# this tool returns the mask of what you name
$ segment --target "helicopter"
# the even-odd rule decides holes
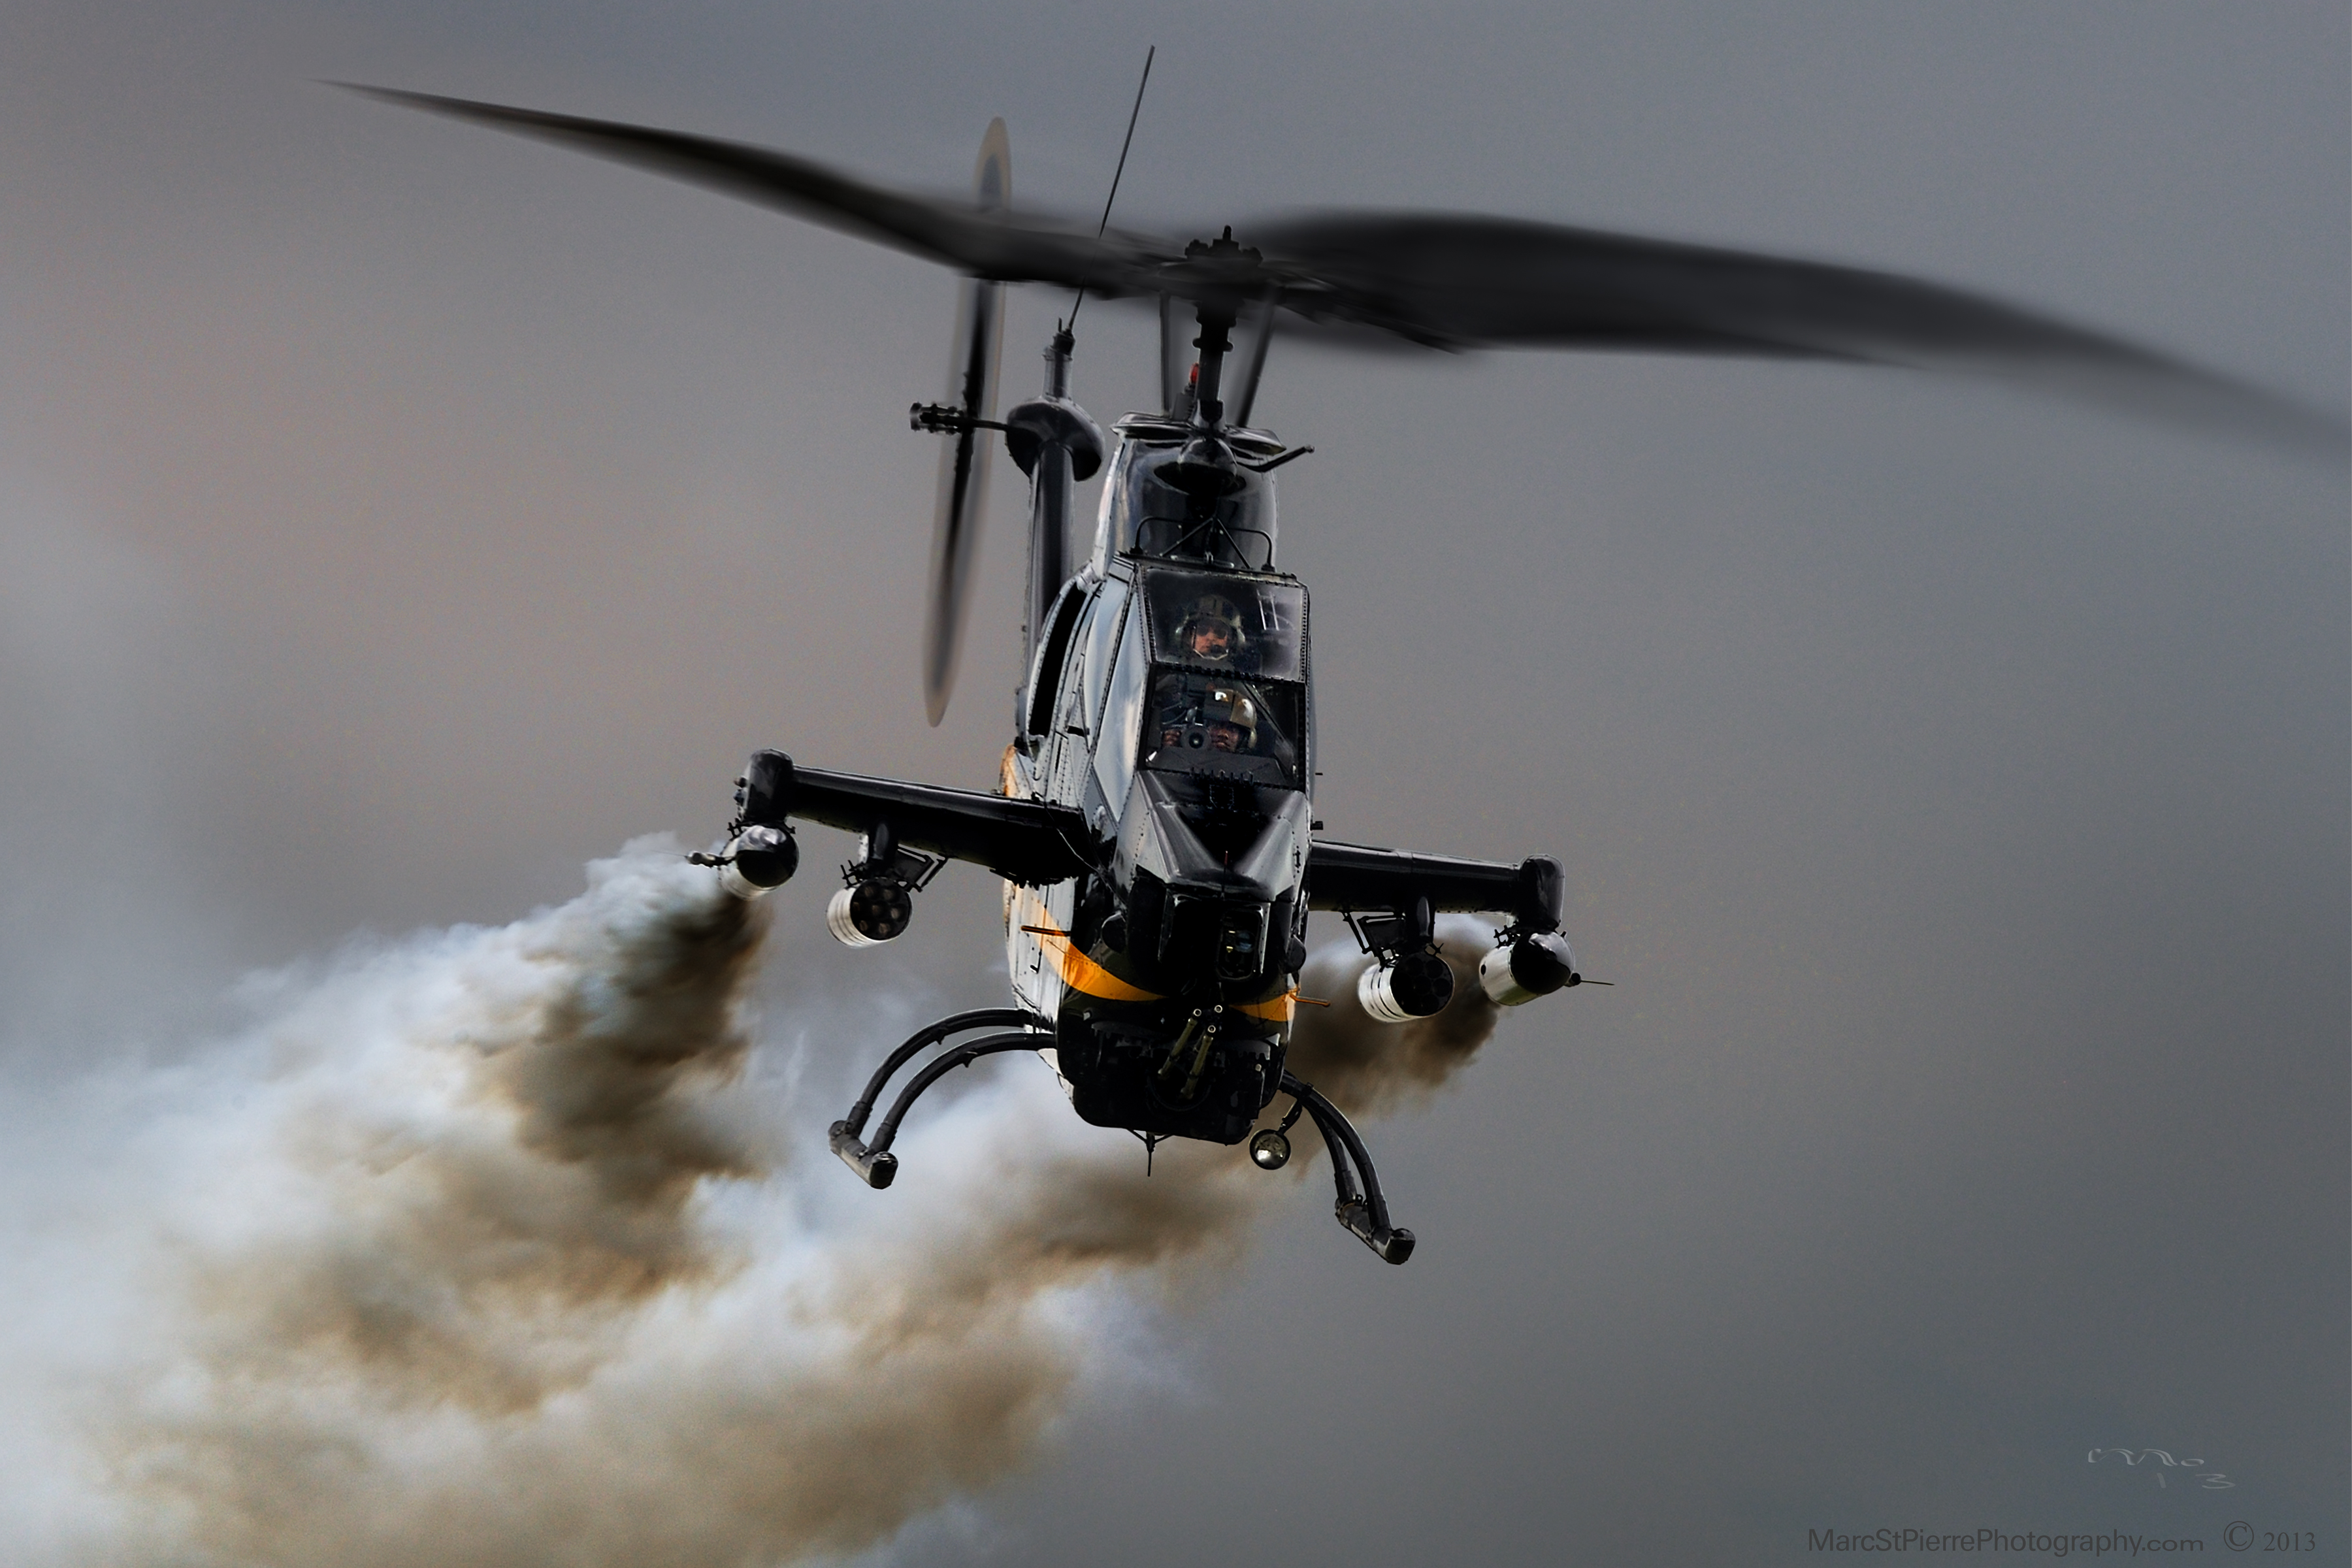
[[[1400,1026],[1443,1012],[1456,984],[1435,937],[1442,912],[1500,916],[1475,982],[1494,1004],[1517,1007],[1586,984],[1561,927],[1567,873],[1556,857],[1498,863],[1334,841],[1315,816],[1314,652],[1307,587],[1280,565],[1276,471],[1313,451],[1253,423],[1257,391],[1276,332],[1452,351],[1507,346],[1797,359],[1988,373],[2304,444],[2341,445],[2334,418],[2137,344],[1990,299],[1885,272],[1507,218],[1427,213],[1320,212],[1175,239],[1089,225],[1014,207],[1008,133],[999,119],[983,136],[970,200],[894,191],[779,151],[681,132],[389,89],[338,84],[379,100],[533,138],[690,182],[949,266],[963,275],[945,401],[912,405],[909,426],[943,437],[921,658],[928,718],[938,725],[952,691],[993,437],[1031,484],[1022,681],[992,794],[824,770],[761,749],[735,781],[734,813],[718,847],[692,857],[738,898],[765,899],[799,870],[796,824],[814,822],[858,837],[825,912],[829,931],[852,949],[891,942],[908,930],[917,897],[951,859],[1001,878],[1013,1006],[961,1012],[921,1028],[889,1054],[828,1137],[833,1152],[874,1189],[897,1178],[896,1138],[913,1103],[949,1071],[995,1053],[1035,1051],[1084,1121],[1139,1137],[1246,1144],[1257,1167],[1281,1169],[1301,1116],[1313,1120],[1331,1159],[1337,1220],[1387,1263],[1405,1263],[1416,1238],[1393,1222],[1370,1152],[1342,1110],[1287,1068],[1300,995],[1309,911],[1338,912],[1370,957],[1355,998],[1370,1019]],[[1042,391],[996,416],[1004,288],[1040,284],[1158,309],[1160,406],[1101,425],[1070,395],[1076,302],[1046,343]],[[1105,477],[1089,550],[1074,549],[1076,485]],[[871,1128],[882,1094],[908,1064],[939,1046]]]

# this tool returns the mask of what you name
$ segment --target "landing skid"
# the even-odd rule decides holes
[[[1342,1113],[1321,1094],[1286,1070],[1279,1087],[1305,1107],[1325,1138],[1331,1161],[1336,1189],[1335,1218],[1383,1260],[1400,1266],[1411,1257],[1416,1241],[1411,1229],[1392,1226],[1375,1168],[1360,1136]],[[1351,1161],[1361,1176],[1361,1194],[1349,1167]]]
[[[890,1147],[913,1101],[948,1072],[990,1055],[1051,1045],[1055,1037],[1042,1018],[1023,1009],[1001,1008],[963,1012],[926,1026],[895,1049],[872,1077],[846,1118],[831,1124],[828,1142],[833,1151],[863,1182],[878,1190],[893,1184],[899,1163]],[[1412,1230],[1392,1226],[1375,1168],[1361,1140],[1346,1117],[1321,1094],[1286,1070],[1279,1085],[1310,1116],[1324,1137],[1331,1160],[1336,1190],[1335,1218],[1386,1262],[1402,1265],[1412,1253],[1416,1240]],[[922,1051],[954,1036],[982,1029],[999,1030],[942,1051],[914,1076],[880,1121],[870,1144],[862,1139],[866,1125],[888,1080]]]
[[[829,1146],[867,1184],[878,1190],[891,1185],[899,1163],[890,1148],[901,1121],[916,1099],[948,1071],[990,1054],[1051,1045],[1055,1036],[1042,1018],[1023,1009],[980,1009],[957,1015],[928,1026],[894,1050],[874,1075],[845,1119],[831,1124]],[[1009,1026],[1012,1032],[995,1034],[950,1049],[928,1064],[902,1091],[882,1121],[870,1145],[860,1139],[866,1121],[888,1079],[923,1049],[952,1036],[971,1030]]]

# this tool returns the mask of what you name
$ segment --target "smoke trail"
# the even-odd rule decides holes
[[[143,1310],[121,1313],[127,1351],[96,1438],[126,1508],[89,1561],[358,1568],[776,1563],[872,1546],[919,1513],[1003,1476],[1034,1456],[1078,1387],[1118,1361],[1108,1319],[1136,1289],[1179,1283],[1238,1257],[1259,1205],[1299,1199],[1228,1149],[1175,1145],[1148,1182],[1130,1140],[1078,1124],[1028,1058],[928,1118],[906,1142],[909,1176],[881,1201],[830,1165],[795,1180],[770,1128],[812,1121],[743,1080],[752,1045],[743,999],[764,931],[761,913],[719,895],[667,844],[647,840],[593,868],[583,896],[505,928],[438,932],[256,984],[258,1027],[153,1088],[159,1111],[136,1138],[159,1213]],[[1299,1031],[1301,1068],[1354,1112],[1427,1092],[1470,1057],[1494,1023],[1473,982],[1448,1016],[1399,1031],[1370,1024],[1335,977],[1331,1016]],[[1473,932],[1449,932],[1449,952],[1475,952]],[[1326,952],[1318,976],[1349,967]]]
[[[1463,915],[1441,916],[1436,929],[1437,949],[1454,976],[1454,996],[1438,1015],[1397,1026],[1370,1019],[1357,1000],[1357,980],[1372,962],[1350,943],[1332,943],[1313,953],[1299,981],[1303,995],[1329,1001],[1329,1007],[1301,1006],[1288,1057],[1290,1070],[1322,1091],[1350,1116],[1381,1114],[1423,1101],[1472,1059],[1492,1037],[1501,1010],[1485,994],[1475,974],[1479,960],[1493,945],[1493,929]]]
[[[466,931],[360,962],[300,995],[268,1029],[278,1053],[282,1173],[307,1187],[275,1229],[194,1261],[198,1300],[222,1332],[209,1349],[215,1371],[244,1376],[253,1357],[361,1366],[404,1399],[444,1399],[489,1413],[526,1408],[584,1374],[586,1345],[512,1327],[560,1320],[576,1331],[674,1283],[711,1275],[719,1263],[688,1212],[703,1178],[755,1176],[764,1164],[746,1138],[718,1121],[693,1091],[731,1079],[749,1049],[736,1002],[759,945],[763,910],[688,889],[672,855],[601,862],[583,900],[499,931]]]

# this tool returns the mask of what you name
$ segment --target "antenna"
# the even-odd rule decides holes
[[[1148,47],[1147,57],[1108,195],[1098,225],[1097,239],[1105,233],[1129,153],[1156,50],[1155,45]],[[1067,323],[1064,330],[1073,331],[1079,309],[1087,293],[1082,284],[1076,292]]]

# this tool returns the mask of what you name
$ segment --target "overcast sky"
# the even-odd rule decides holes
[[[887,1555],[915,1563],[1798,1562],[1807,1528],[2175,1531],[2315,1531],[2322,1561],[2346,1551],[2352,619],[2344,465],[1976,383],[1850,369],[1532,354],[1366,358],[1276,343],[1257,415],[1317,454],[1283,472],[1283,561],[1314,594],[1325,822],[1345,839],[1568,866],[1570,937],[1597,989],[1528,1006],[1437,1103],[1367,1129],[1416,1258],[1390,1269],[1337,1228],[1310,1184],[1230,1269],[1134,1310],[1142,1377],[1087,1393],[1034,1468],[918,1523]],[[990,117],[1009,121],[1017,199],[1074,215],[1098,211],[1146,45],[1159,45],[1118,221],[1192,234],[1301,205],[1406,205],[1502,213],[1889,267],[2032,304],[2340,412],[2347,394],[2352,30],[2341,5],[1322,7],[269,5],[16,6],[0,33],[0,1086],[25,1117],[93,1069],[181,1059],[222,1031],[238,974],[320,953],[348,933],[509,921],[578,890],[583,863],[647,830],[712,835],[744,754],[774,744],[814,764],[983,788],[1008,734],[1019,621],[1021,492],[1002,462],[960,691],[941,728],[924,725],[916,646],[936,451],[902,414],[941,383],[953,289],[927,265],[637,173],[334,94],[316,79],[374,81],[756,140],[922,189],[960,189]],[[995,883],[951,868],[886,953],[837,949],[821,921],[837,837],[817,829],[780,904],[764,1027],[1001,1002]],[[1106,423],[1154,384],[1146,318],[1088,305],[1073,390]],[[1013,296],[1005,381],[1024,388],[1063,297]],[[2106,1446],[2199,1456],[2229,1490],[2085,1461]],[[881,1019],[815,1053],[828,1093],[892,1043]],[[43,1184],[12,1154],[0,1194],[20,1225]]]

